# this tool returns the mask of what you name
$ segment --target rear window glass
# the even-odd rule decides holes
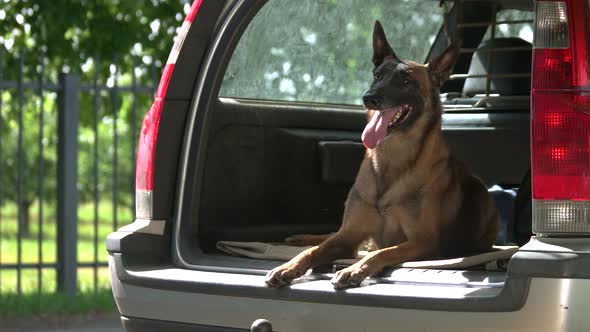
[[[506,9],[498,12],[496,16],[495,37],[500,38],[515,37],[520,38],[530,43],[533,41],[533,25],[534,13],[531,11],[525,11],[510,9]],[[492,27],[489,27],[484,39],[491,39],[491,31]]]
[[[382,23],[391,45],[400,57],[421,62],[425,60],[432,43],[443,23],[444,11],[438,1],[428,0],[304,0],[300,1],[286,0],[271,0],[261,9],[243,34],[231,59],[223,81],[219,95],[223,97],[339,104],[361,104],[361,96],[371,82],[372,30],[374,20],[379,19]]]

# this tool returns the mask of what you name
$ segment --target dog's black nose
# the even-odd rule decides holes
[[[366,108],[371,109],[379,109],[380,106],[382,101],[380,97],[370,94],[365,94],[363,97],[363,102]]]

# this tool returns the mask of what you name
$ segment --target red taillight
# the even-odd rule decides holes
[[[144,118],[140,135],[137,153],[136,170],[136,190],[153,190],[153,161],[160,117],[162,109],[163,103],[162,99],[157,98],[152,105]]]
[[[161,76],[159,84],[156,93],[155,99],[159,98],[164,99],[166,94],[172,73],[173,72],[175,63],[167,63],[165,66]]]
[[[572,58],[568,49],[534,49],[533,54],[532,83],[533,89],[558,89],[571,88],[575,86],[573,81],[572,66]]]
[[[138,146],[136,169],[136,190],[153,190],[153,179],[154,157],[158,131],[161,114],[163,107],[164,99],[173,70],[175,64],[166,64],[156,93],[155,100],[144,118],[140,135]]]
[[[163,71],[154,100],[143,121],[137,151],[136,174],[136,218],[152,219],[152,196],[154,172],[154,164],[159,125],[165,99],[170,80],[172,76],[178,55],[195,16],[199,9],[203,0],[195,0],[192,5],[191,8],[184,21]]]
[[[590,231],[590,224],[586,218],[590,207],[590,93],[588,65],[588,39],[590,35],[586,18],[588,14],[588,1],[573,0],[559,1],[544,1],[535,2],[535,37],[533,53],[531,102],[532,109],[531,136],[533,191],[533,232],[544,234],[567,233],[582,233]]]
[[[192,23],[196,14],[198,11],[201,5],[203,0],[197,0],[193,1],[192,5],[186,17],[185,16],[185,21],[191,22]]]
[[[560,93],[558,94],[533,94],[532,143],[533,148],[532,163],[534,181],[533,186],[533,198],[538,199],[563,200],[579,200],[590,199],[590,152],[589,148],[590,130],[590,115],[579,109],[589,106],[587,98],[583,98],[575,93]]]

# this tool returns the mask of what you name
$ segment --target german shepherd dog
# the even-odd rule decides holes
[[[452,44],[440,55],[425,65],[399,59],[389,45],[380,22],[376,20],[373,33],[373,49],[374,79],[369,90],[363,95],[363,102],[370,115],[362,136],[367,151],[345,205],[342,225],[336,233],[327,236],[317,235],[300,235],[290,240],[303,245],[322,242],[304,251],[288,262],[272,270],[267,274],[265,282],[269,287],[282,287],[312,268],[339,258],[353,257],[361,243],[371,238],[378,248],[356,263],[337,272],[331,281],[335,289],[358,286],[364,279],[381,271],[384,267],[396,265],[406,261],[454,257],[490,250],[495,240],[499,226],[499,219],[495,204],[481,181],[469,173],[462,163],[452,157],[443,136],[441,127],[442,109],[438,89],[449,76],[459,53],[459,43]]]

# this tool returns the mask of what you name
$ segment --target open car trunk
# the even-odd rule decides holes
[[[360,133],[366,122],[365,112],[361,108],[323,105],[291,105],[222,98],[216,105],[213,114],[204,167],[202,188],[194,188],[200,198],[186,234],[192,253],[220,254],[215,247],[219,240],[240,241],[281,242],[288,236],[303,233],[322,234],[336,231],[340,226],[345,200],[364,154],[364,147],[360,141]],[[509,188],[517,186],[529,167],[529,109],[508,108],[503,105],[494,111],[491,107],[461,111],[449,111],[444,115],[443,130],[455,156],[464,161],[472,172],[477,175],[489,186],[496,184]],[[245,267],[268,268],[277,263],[264,264],[249,259],[243,260],[231,258],[227,263],[234,268],[237,261]],[[227,265],[217,256],[210,264]]]
[[[185,268],[219,272],[263,274],[283,262],[231,256],[216,249],[217,241],[283,242],[286,237],[296,234],[324,234],[337,231],[340,225],[346,197],[352,185],[365,151],[359,136],[366,123],[366,114],[362,107],[337,104],[278,101],[217,96],[217,89],[227,62],[211,69],[210,91],[206,89],[201,94],[211,96],[210,101],[201,105],[207,111],[193,116],[185,150],[184,173],[180,213],[173,243],[176,262]],[[454,156],[465,163],[469,170],[483,180],[488,187],[516,188],[530,167],[529,113],[530,45],[520,45],[524,40],[504,40],[482,43],[488,27],[476,22],[488,22],[498,8],[492,8],[484,2],[467,2],[468,5],[484,7],[462,13],[464,22],[473,23],[462,31],[463,53],[455,67],[455,76],[442,87],[444,111],[442,128]],[[459,294],[468,298],[495,298],[506,289],[506,274],[503,270],[491,271],[476,267],[472,269],[451,270],[392,268],[371,279],[369,284],[416,285],[427,288],[409,290],[409,294],[430,294],[434,286],[444,299]],[[488,51],[474,52],[486,48],[515,48],[517,54],[497,55],[495,66],[482,66]],[[306,279],[325,280],[340,266],[329,264],[316,268]],[[441,29],[430,51],[436,54],[445,47],[446,39]],[[399,295],[408,290],[365,289],[358,292]],[[513,73],[515,67],[524,71],[523,75],[509,78],[496,76],[489,84],[490,75]],[[505,233],[511,216],[511,210],[501,211]],[[464,290],[453,295],[442,290],[449,285]],[[329,283],[318,286],[302,283],[296,287],[331,288]]]

